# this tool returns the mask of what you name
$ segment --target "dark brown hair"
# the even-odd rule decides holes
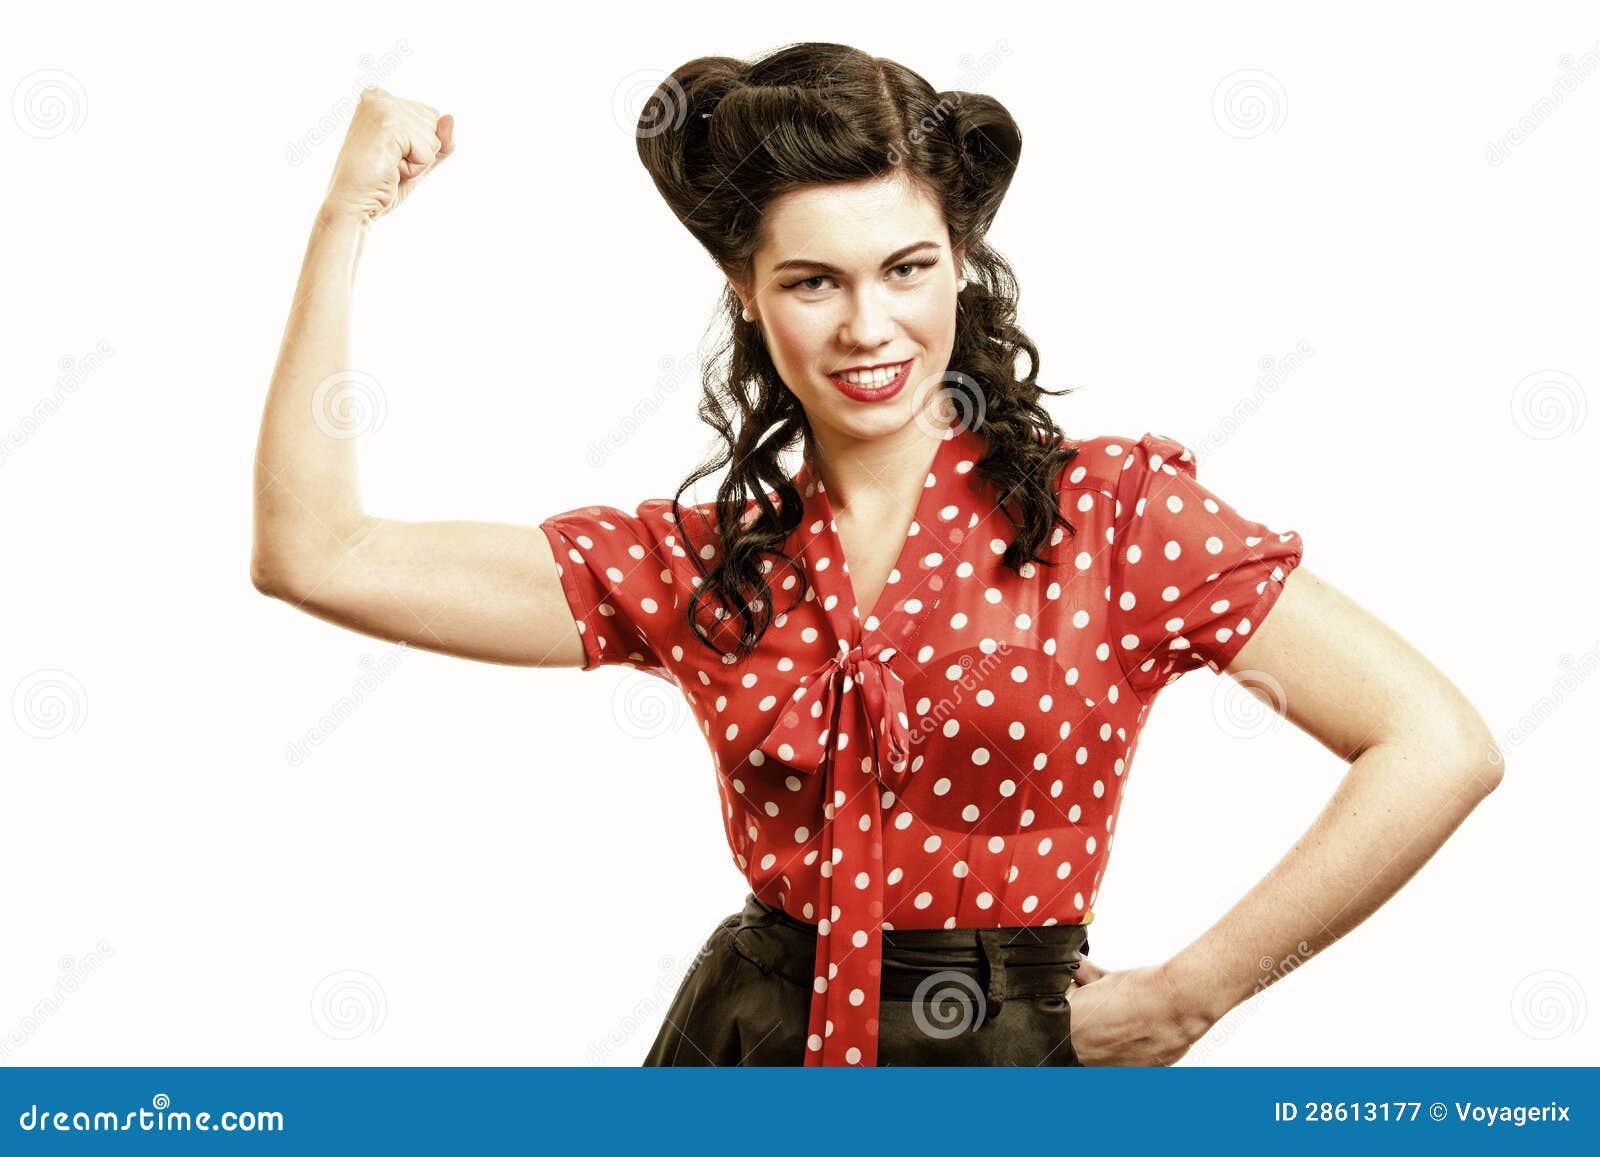
[[[753,257],[761,247],[764,210],[774,199],[805,186],[900,176],[929,193],[943,211],[953,249],[963,249],[967,287],[959,294],[955,338],[944,390],[960,422],[982,433],[987,449],[973,469],[998,492],[1001,508],[1018,533],[1001,558],[1014,572],[1038,557],[1058,522],[1076,533],[1060,510],[1055,485],[1059,472],[1076,454],[1038,398],[1068,393],[1039,386],[1035,346],[1015,323],[1017,287],[1010,265],[984,241],[1021,158],[1020,130],[1003,105],[983,93],[936,92],[920,75],[896,63],[835,43],[791,44],[750,63],[727,57],[701,57],[683,64],[658,86],[641,111],[637,129],[638,154],[666,203],[727,276],[744,286],[754,283]],[[702,576],[687,609],[693,634],[733,662],[749,656],[773,620],[764,556],[775,554],[799,574],[795,605],[805,596],[805,571],[782,550],[803,516],[803,500],[778,457],[798,441],[813,462],[817,449],[803,408],[779,377],[755,323],[743,321],[741,300],[729,285],[721,303],[731,330],[705,365],[700,413],[724,444],[679,486],[672,505],[685,550]],[[715,501],[710,568],[692,541],[679,501],[690,485],[732,463]],[[707,597],[716,599],[714,630],[728,641],[731,656],[703,626],[698,610]],[[1017,355],[1027,354],[1028,373],[1018,377]]]

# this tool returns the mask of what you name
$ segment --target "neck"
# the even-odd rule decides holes
[[[868,517],[906,507],[915,508],[942,441],[943,423],[931,420],[913,421],[894,434],[872,439],[853,438],[834,430],[812,429],[818,460],[814,466],[828,493],[830,506],[836,515],[848,516],[851,511]]]

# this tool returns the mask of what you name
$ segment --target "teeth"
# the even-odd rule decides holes
[[[871,371],[851,371],[841,375],[836,375],[853,384],[864,385],[871,387],[882,386],[892,381],[899,371],[899,366],[894,367],[876,369]]]

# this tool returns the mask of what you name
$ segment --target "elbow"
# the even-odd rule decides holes
[[[305,590],[316,585],[318,577],[327,575],[344,551],[358,542],[373,524],[380,520],[362,518],[355,530],[338,530],[343,524],[331,517],[320,517],[309,523],[265,518],[258,514],[253,535],[250,569],[251,584],[259,593],[276,599],[299,602]]]
[[[1415,719],[1408,730],[1431,749],[1434,758],[1450,770],[1461,790],[1484,797],[1500,785],[1504,777],[1505,757],[1497,738],[1479,711],[1458,692],[1453,692],[1420,718]]]
[[[268,597],[281,597],[281,588],[277,581],[275,573],[266,567],[258,560],[252,559],[250,571],[250,577],[252,585],[257,592]]]
[[[258,506],[255,515],[251,542],[250,575],[251,584],[258,593],[274,598],[284,598],[284,579],[285,569],[284,562],[289,553],[288,546],[294,540],[287,532],[283,520],[275,517]]]
[[[1486,784],[1486,791],[1490,791],[1499,786],[1503,779],[1505,764],[1505,758],[1499,746],[1491,740],[1486,743],[1485,752],[1487,767],[1482,773],[1482,777]]]
[[[1499,786],[1504,776],[1505,758],[1500,746],[1486,726],[1479,720],[1476,725],[1461,734],[1456,747],[1456,760],[1470,786],[1485,796]]]
[[[283,600],[292,598],[289,585],[284,576],[283,568],[259,552],[251,556],[250,577],[252,585],[257,592],[268,597]]]
[[[1458,695],[1452,701],[1439,704],[1432,710],[1415,714],[1381,742],[1392,743],[1407,749],[1420,765],[1430,767],[1457,792],[1484,798],[1503,782],[1506,759],[1499,743],[1482,716]]]

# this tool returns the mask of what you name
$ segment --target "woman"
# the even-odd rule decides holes
[[[1167,436],[1065,438],[1039,400],[1036,349],[1014,323],[1016,288],[1007,263],[984,242],[1021,153],[1017,125],[991,97],[935,90],[913,72],[838,44],[797,44],[753,63],[702,57],[660,85],[639,120],[638,152],[666,202],[727,275],[728,364],[710,363],[701,411],[724,445],[667,500],[565,511],[534,527],[383,520],[361,509],[351,441],[318,433],[318,391],[346,367],[352,272],[372,220],[392,210],[453,148],[453,118],[373,89],[363,95],[315,223],[259,442],[253,578],[261,591],[365,633],[466,657],[537,666],[633,665],[681,687],[712,749],[731,853],[751,888],[743,908],[716,928],[669,1010],[646,1064],[1172,1064],[1230,1008],[1261,988],[1256,961],[1316,953],[1363,920],[1413,874],[1500,778],[1501,759],[1480,717],[1449,680],[1391,631],[1303,567],[1300,536],[1249,521],[1198,482],[1192,454]],[[1271,683],[1291,720],[1352,762],[1346,781],[1304,841],[1205,935],[1163,964],[1110,972],[1087,961],[1088,928],[1140,730],[1161,688],[1199,665]],[[683,508],[683,491],[724,465],[716,502]],[[778,454],[798,446],[802,464],[790,475]]]

